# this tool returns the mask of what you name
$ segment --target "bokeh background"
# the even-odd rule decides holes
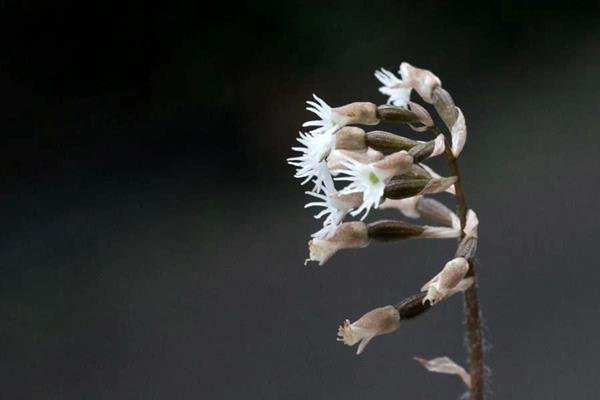
[[[466,115],[470,136],[461,161],[469,201],[480,216],[479,278],[486,333],[491,399],[589,399],[597,397],[600,324],[598,320],[598,194],[600,23],[598,5],[504,2],[354,1],[331,3],[304,1],[207,4],[189,1],[162,4],[1,1],[0,101],[2,112],[0,131],[0,379],[4,399],[393,399],[453,399],[463,393],[462,383],[456,377],[427,373],[410,358],[447,355],[464,364],[462,301],[458,295],[391,335],[375,340],[361,357],[334,340],[338,323],[414,293],[453,253],[453,241],[404,242],[339,253],[324,267],[304,267],[307,238],[319,225],[303,207],[306,199],[286,160],[302,122],[310,118],[303,105],[314,91],[334,106],[357,100],[384,102],[372,73],[379,66],[395,70],[402,60],[436,71]],[[386,127],[412,136],[405,127]]]

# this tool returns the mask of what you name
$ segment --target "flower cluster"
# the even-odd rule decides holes
[[[454,294],[468,290],[474,283],[472,263],[477,245],[479,221],[474,211],[467,209],[463,198],[459,216],[431,195],[444,192],[464,197],[458,176],[442,177],[424,162],[433,157],[445,155],[455,171],[459,171],[456,162],[466,143],[466,126],[463,114],[443,88],[440,79],[430,71],[401,63],[398,76],[383,68],[374,73],[382,85],[378,90],[388,97],[386,104],[378,106],[369,102],[356,102],[333,108],[315,94],[306,108],[318,117],[302,125],[313,130],[300,133],[297,139],[301,146],[291,148],[299,154],[287,161],[296,168],[295,177],[313,185],[311,190],[304,193],[311,198],[306,207],[320,207],[314,218],[323,219],[323,224],[309,242],[309,257],[306,261],[322,265],[340,250],[364,248],[372,241],[389,241],[412,238],[429,239],[460,239],[456,254],[437,274],[422,287],[419,294],[411,296],[395,306],[390,305],[369,311],[353,323],[346,319],[338,330],[338,340],[349,346],[358,345],[357,354],[362,353],[368,343],[376,336],[390,333],[398,329],[401,321],[416,317]],[[378,130],[367,132],[357,125],[375,125],[382,121],[402,123],[419,132],[434,133],[425,140],[417,140]],[[431,360],[417,359],[429,371],[458,374],[470,388],[470,379],[465,370],[446,357]],[[419,225],[400,220],[364,221],[373,212],[380,209],[395,209],[406,218],[423,220],[425,224]],[[410,100],[413,90],[426,103],[434,107],[448,130],[448,141],[425,107]],[[347,221],[351,216],[360,220]]]

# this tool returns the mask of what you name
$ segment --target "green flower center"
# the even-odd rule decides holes
[[[372,184],[377,184],[381,181],[380,180],[374,172],[370,172],[369,175],[369,179]]]

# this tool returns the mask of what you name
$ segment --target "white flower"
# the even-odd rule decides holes
[[[309,101],[305,102],[311,107],[307,107],[306,109],[316,114],[319,118],[319,120],[314,120],[308,121],[303,124],[303,127],[318,127],[310,132],[316,133],[332,130],[330,131],[334,132],[348,123],[348,118],[345,116],[333,110],[327,103],[313,93],[313,96],[316,101]]]
[[[383,68],[375,72],[375,77],[384,85],[379,88],[379,91],[383,94],[389,96],[387,103],[406,108],[410,99],[410,95],[412,89],[408,83],[398,78],[391,72]]]
[[[405,151],[401,151],[387,156],[379,161],[368,164],[364,164],[348,157],[342,163],[346,169],[339,172],[347,177],[339,177],[335,180],[344,181],[348,181],[351,183],[339,193],[346,194],[361,192],[363,193],[363,202],[359,208],[351,213],[354,217],[364,211],[364,214],[360,220],[364,220],[372,208],[378,208],[385,189],[386,183],[395,175],[402,171],[410,169],[412,165],[412,157]]]
[[[301,153],[301,155],[287,159],[289,164],[297,167],[295,177],[303,179],[302,185],[312,180],[315,184],[313,191],[317,192],[323,189],[324,185],[324,181],[331,178],[329,170],[327,166],[326,158],[333,148],[335,144],[335,138],[333,130],[328,130],[321,133],[299,133],[300,137],[297,140],[305,147],[292,147],[293,150]]]
[[[376,336],[393,332],[399,328],[400,324],[400,318],[399,313],[395,307],[390,305],[378,308],[368,312],[352,324],[348,319],[338,328],[338,340],[349,346],[359,343],[358,349],[356,354],[361,354],[368,343]]]
[[[335,233],[338,227],[342,222],[347,214],[362,203],[362,195],[357,193],[346,195],[340,195],[333,186],[333,182],[325,184],[325,194],[310,192],[305,193],[320,200],[306,204],[304,208],[313,207],[323,207],[323,209],[314,217],[318,219],[326,215],[326,217],[323,222],[323,228],[311,235],[313,238],[326,239],[331,238]]]

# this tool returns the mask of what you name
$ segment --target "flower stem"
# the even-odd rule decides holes
[[[478,298],[475,264],[473,260],[469,260],[470,268],[468,273],[474,280],[472,285],[464,294],[464,311],[466,315],[467,333],[469,353],[469,365],[471,380],[470,400],[483,400],[484,396],[485,377],[484,362],[483,341],[481,323],[481,315]],[[455,184],[457,208],[457,212],[461,223],[461,229],[464,229],[466,221],[466,216],[468,209],[460,172],[457,159],[452,153],[448,145],[446,144],[445,153],[452,175],[456,176],[457,180]],[[443,133],[435,125],[432,129],[436,134]]]

